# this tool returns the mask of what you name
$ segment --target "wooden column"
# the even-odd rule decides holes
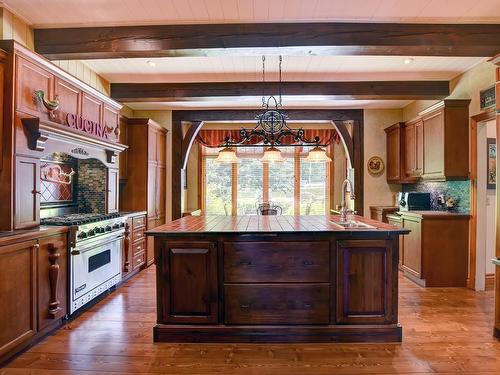
[[[48,310],[50,318],[55,319],[57,315],[61,309],[60,302],[57,297],[57,293],[59,280],[59,266],[58,261],[60,257],[59,249],[63,245],[60,241],[56,243],[49,243],[48,248],[49,253],[48,258],[50,264],[49,269],[49,274],[50,296]]]

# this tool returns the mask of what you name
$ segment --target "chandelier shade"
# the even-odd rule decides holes
[[[279,163],[284,161],[280,150],[274,147],[268,147],[264,152],[263,157],[259,160],[263,163]]]
[[[306,162],[316,163],[325,162],[331,162],[332,160],[328,155],[325,149],[321,147],[317,146],[316,146],[311,150],[310,150],[306,158],[305,159]]]
[[[227,147],[226,147],[221,150],[220,150],[216,159],[217,162],[224,163],[238,163],[239,161],[236,152],[233,148]]]

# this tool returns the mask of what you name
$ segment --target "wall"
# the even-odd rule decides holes
[[[106,80],[100,76],[93,70],[83,62],[78,60],[55,60],[51,62],[53,63],[95,89],[108,96],[110,95],[110,83]]]
[[[403,114],[401,109],[366,109],[364,112],[364,205],[364,216],[370,217],[370,206],[390,206],[395,205],[395,194],[401,190],[401,184],[388,184],[386,178],[386,169],[380,176],[373,176],[368,173],[366,166],[369,159],[373,156],[380,156],[386,164],[386,134],[384,129],[397,122],[402,121]]]
[[[167,166],[166,170],[167,188],[166,203],[167,201],[166,216],[166,220],[167,222],[172,220],[172,209],[171,205],[172,197],[172,192],[171,188],[172,182],[172,112],[164,110],[151,110],[147,111],[133,111],[130,117],[139,118],[149,118],[153,120],[163,127],[168,130],[167,137]]]
[[[200,195],[199,186],[199,179],[201,171],[199,170],[200,156],[200,147],[195,143],[192,147],[190,152],[188,156],[187,167],[187,189],[185,193],[185,209],[189,211],[196,210],[201,208],[199,204],[199,193]]]
[[[31,27],[21,19],[8,10],[4,8],[0,8],[0,39],[4,39],[8,40],[12,39],[32,50],[34,49],[34,40],[33,31]]]

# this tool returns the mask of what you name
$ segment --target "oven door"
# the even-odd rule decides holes
[[[123,231],[119,231],[76,245],[71,254],[71,297],[70,312],[72,313],[82,306],[121,281],[121,262]]]

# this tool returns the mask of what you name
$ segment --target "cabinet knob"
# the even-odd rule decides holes
[[[248,304],[241,304],[240,307],[242,309],[247,309],[251,306]]]
[[[33,190],[32,193],[35,194],[41,194],[41,191],[37,190]]]
[[[308,303],[307,303],[303,305],[304,308],[309,309],[313,307],[313,305]]]

